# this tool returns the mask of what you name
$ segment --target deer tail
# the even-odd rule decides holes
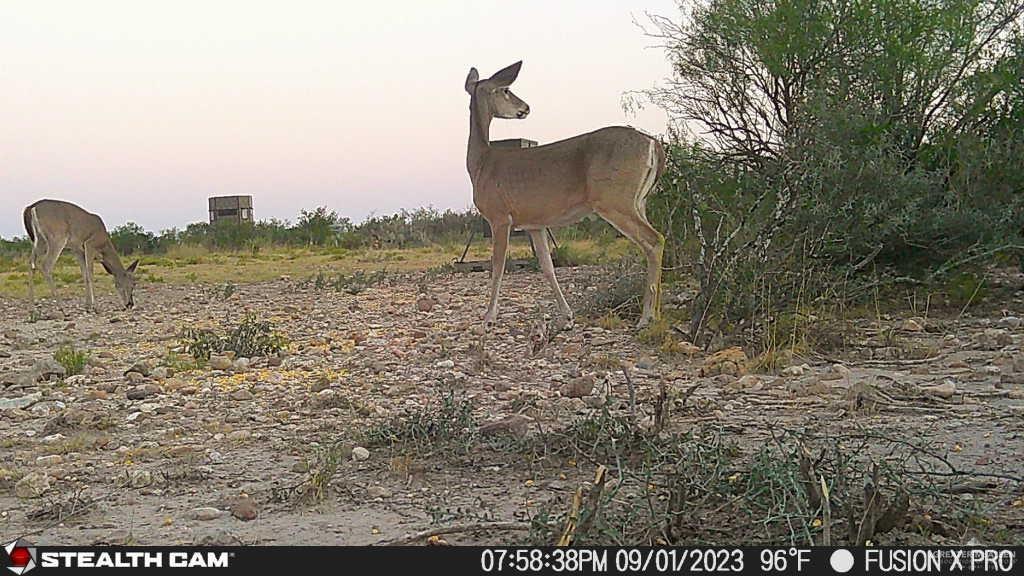
[[[25,228],[27,233],[30,240],[35,241],[35,235],[33,223],[33,217],[35,205],[27,207],[24,211],[23,216]]]

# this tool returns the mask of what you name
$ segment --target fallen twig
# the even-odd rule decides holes
[[[424,531],[392,540],[380,542],[376,545],[385,546],[407,545],[436,536],[455,533],[482,531],[526,531],[530,529],[529,524],[521,522],[485,522],[479,523],[458,524],[442,528],[438,528]]]

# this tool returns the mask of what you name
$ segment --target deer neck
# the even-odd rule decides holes
[[[470,129],[467,159],[467,167],[472,180],[475,186],[478,175],[486,154],[490,150],[489,126],[493,116],[489,108],[485,102],[474,95],[471,99]]]
[[[116,279],[125,276],[127,273],[111,241],[108,239],[98,250],[99,256],[104,266]]]

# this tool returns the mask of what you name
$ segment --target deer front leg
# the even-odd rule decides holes
[[[498,306],[498,297],[505,268],[511,225],[510,218],[504,222],[495,222],[491,224],[493,246],[492,259],[491,294],[489,306],[485,315],[484,320],[486,325],[491,325],[496,321]]]
[[[557,305],[562,315],[566,317],[570,324],[574,314],[566,301],[558,283],[553,264],[547,238],[547,230],[543,228],[542,229],[529,231],[536,253],[540,267],[547,281],[551,287],[555,295]]]
[[[76,257],[80,265],[82,275],[86,290],[86,310],[89,312],[95,312],[95,303],[91,259],[87,246],[83,246],[81,253],[75,251]]]

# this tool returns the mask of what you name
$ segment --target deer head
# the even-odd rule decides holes
[[[126,268],[116,269],[108,265],[105,261],[100,261],[106,271],[113,276],[115,285],[118,293],[126,309],[132,309],[134,306],[133,294],[135,286],[135,274],[139,261],[135,260]]]
[[[523,119],[529,114],[530,108],[528,104],[510,91],[509,86],[516,80],[523,61],[519,61],[499,71],[486,80],[480,80],[478,71],[472,67],[465,83],[465,89],[477,103],[481,112],[487,116],[508,119]]]

